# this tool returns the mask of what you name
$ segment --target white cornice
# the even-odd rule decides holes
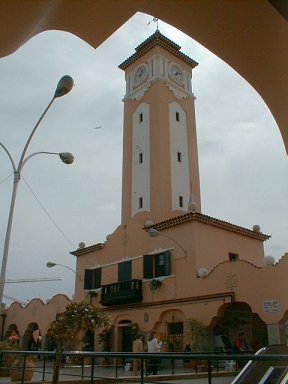
[[[193,93],[186,90],[180,86],[179,86],[173,82],[166,79],[161,76],[155,76],[155,77],[147,81],[143,84],[124,96],[123,101],[130,100],[134,100],[138,101],[142,100],[145,94],[149,89],[152,85],[154,83],[157,81],[161,81],[168,87],[170,91],[172,91],[176,99],[180,100],[183,99],[191,98],[195,100],[196,99]]]
[[[176,99],[177,98],[179,100],[184,99],[191,98],[195,100],[196,99],[193,93],[187,91],[183,89],[175,84],[171,82],[165,81],[166,85],[173,93]]]
[[[151,81],[145,83],[133,91],[126,95],[124,97],[123,101],[130,100],[136,100],[138,101],[142,99],[147,91],[151,87],[152,83]]]

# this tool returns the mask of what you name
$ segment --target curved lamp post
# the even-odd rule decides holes
[[[49,268],[53,268],[55,266],[60,266],[65,268],[68,269],[74,273],[75,273],[75,274],[79,280],[81,280],[81,276],[76,272],[77,271],[73,269],[68,266],[62,264],[51,262],[47,262],[46,265]]]
[[[153,228],[151,228],[147,230],[147,233],[152,237],[163,236],[168,238],[176,243],[181,249],[184,253],[186,257],[187,253],[187,252],[185,248],[174,238],[155,229]]]
[[[26,157],[25,156],[29,145],[36,130],[56,98],[64,96],[72,90],[74,83],[72,77],[65,75],[59,81],[52,99],[40,117],[27,140],[19,160],[18,166],[17,167],[10,153],[4,144],[0,143],[1,146],[9,157],[13,170],[14,177],[13,188],[7,226],[3,254],[0,279],[0,312],[2,308],[2,305],[5,281],[10,241],[14,210],[18,186],[20,180],[23,167],[30,158],[38,154],[54,154],[59,155],[61,161],[67,164],[73,163],[74,159],[73,154],[65,152],[64,153],[44,152],[36,152]]]

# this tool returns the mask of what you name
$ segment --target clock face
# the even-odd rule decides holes
[[[179,84],[182,85],[184,84],[184,78],[182,69],[177,65],[176,64],[172,64],[169,69],[169,72],[170,76],[172,79],[173,80]]]
[[[147,75],[147,67],[145,65],[141,65],[136,71],[134,75],[134,85],[137,86],[141,84],[145,79]]]

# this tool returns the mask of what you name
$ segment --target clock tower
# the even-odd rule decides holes
[[[131,218],[144,223],[149,220],[155,223],[192,210],[201,211],[200,190],[196,131],[194,101],[191,84],[192,78],[192,70],[198,63],[180,51],[181,47],[157,31],[136,48],[136,52],[121,64],[119,68],[125,71],[126,89],[124,100],[123,164],[122,193],[122,224],[126,225]]]

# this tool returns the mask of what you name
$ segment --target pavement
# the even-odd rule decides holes
[[[158,383],[184,384],[188,383],[199,384],[208,384],[208,380],[207,373],[202,372],[196,373],[192,370],[181,368],[175,370],[174,375],[171,375],[171,369],[167,368],[164,368],[159,371],[158,375],[144,377],[144,383]],[[117,382],[118,383],[140,383],[140,376],[133,376],[133,371],[126,371],[122,368],[108,367],[98,366],[94,366],[94,380],[97,379],[97,383]],[[70,366],[68,365],[61,368],[59,382],[72,383],[82,383],[82,379],[88,382],[91,380],[91,365],[86,365],[82,371],[81,366]],[[34,369],[34,373],[31,383],[48,383],[52,381],[53,367],[52,363],[47,363],[45,370],[45,375],[43,372],[43,365],[39,361]],[[230,384],[236,376],[236,372],[213,372],[212,380],[212,384]],[[0,377],[0,383],[11,383],[10,377]]]

